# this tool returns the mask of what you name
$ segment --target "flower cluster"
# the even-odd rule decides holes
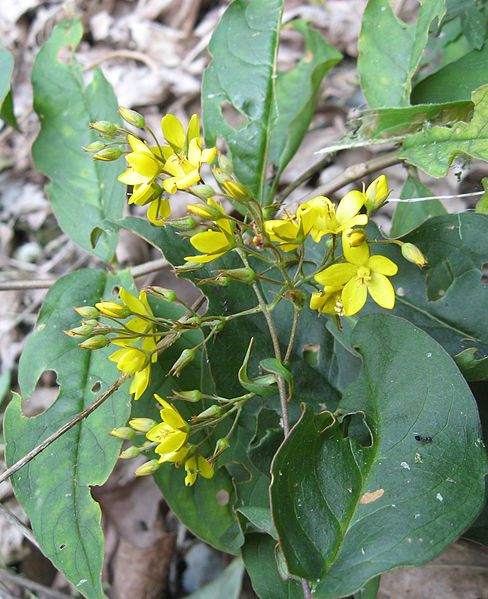
[[[141,129],[147,129],[157,145],[150,145],[128,131],[113,123],[102,121],[92,123],[92,128],[96,129],[108,143],[94,142],[84,150],[94,152],[93,158],[99,160],[114,160],[124,154],[128,167],[119,177],[119,181],[131,187],[132,192],[128,200],[129,204],[147,206],[147,216],[152,225],[163,226],[171,214],[169,196],[180,190],[188,189],[200,182],[200,170],[203,163],[212,163],[216,155],[216,148],[203,149],[198,116],[194,114],[191,118],[186,131],[178,118],[171,114],[167,114],[162,118],[161,127],[167,145],[161,145],[150,128],[146,126],[144,118],[138,112],[121,108],[120,113],[126,122]],[[129,144],[130,151],[122,151],[116,146]]]
[[[102,348],[112,344],[120,348],[113,352],[108,358],[116,363],[118,369],[132,377],[130,392],[136,400],[140,398],[150,383],[151,371],[151,364],[157,361],[158,342],[161,338],[158,332],[157,321],[149,304],[146,292],[142,290],[137,297],[122,287],[119,291],[120,301],[101,301],[92,306],[86,306],[74,308],[84,319],[81,326],[64,332],[69,336],[84,337],[84,341],[79,344],[81,348],[93,350]],[[102,323],[99,318],[103,316],[108,323]]]

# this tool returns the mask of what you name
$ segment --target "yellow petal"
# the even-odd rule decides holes
[[[166,114],[162,119],[161,123],[163,135],[170,146],[177,152],[181,152],[185,145],[186,138],[185,131],[182,124],[177,117],[171,114]]]
[[[188,450],[187,446],[183,446],[183,447],[176,451],[168,453],[163,454],[159,459],[159,463],[164,463],[169,462],[178,464],[182,462],[187,454]]]
[[[214,469],[212,465],[202,456],[197,456],[197,469],[199,474],[204,478],[209,479],[213,477],[214,473]]]
[[[158,198],[152,202],[148,208],[147,213],[147,218],[153,225],[158,226],[164,226],[166,219],[170,216],[171,212],[170,206],[168,198]]]
[[[329,267],[315,275],[314,278],[318,283],[327,287],[332,286],[336,287],[343,285],[357,275],[357,266],[346,262],[347,263],[336,264]]]
[[[342,248],[345,259],[349,262],[355,265],[361,266],[362,265],[366,265],[370,256],[370,252],[368,244],[365,242],[356,247],[351,247],[348,242],[348,237],[343,232],[342,239]]]
[[[185,486],[192,486],[196,482],[197,476],[197,466],[196,457],[192,455],[192,457],[185,461],[185,469],[186,473],[185,480]]]
[[[141,175],[131,168],[125,171],[120,175],[118,176],[118,180],[123,183],[127,185],[139,185],[147,182],[147,178]]]
[[[381,255],[374,255],[369,259],[368,263],[368,267],[374,272],[384,275],[392,276],[398,273],[398,267],[393,261],[386,257]]]
[[[162,454],[176,451],[180,449],[186,442],[188,437],[188,433],[178,430],[172,429],[172,431],[167,434],[158,445],[155,450],[157,453]]]
[[[123,303],[134,313],[139,314],[146,315],[146,309],[144,305],[136,296],[132,294],[124,288],[120,288],[119,292],[119,296]]]
[[[193,165],[199,168],[201,161],[202,150],[201,149],[201,143],[200,138],[196,137],[190,141],[188,149],[188,161]]]
[[[186,429],[188,426],[185,420],[181,416],[177,410],[172,406],[162,409],[161,412],[161,417],[164,422],[169,426],[175,429]]]
[[[129,154],[125,157],[127,161],[139,175],[149,178],[155,178],[159,173],[161,169],[160,163],[151,155],[137,152]]]
[[[392,309],[395,304],[395,294],[393,286],[387,277],[382,274],[378,274],[377,272],[372,272],[371,279],[367,284],[367,288],[372,298],[377,304],[386,309]]]
[[[197,114],[193,114],[189,122],[187,129],[187,142],[189,145],[192,139],[200,136],[200,126],[199,119]]]
[[[130,134],[129,134],[127,139],[129,144],[134,152],[143,152],[151,154],[151,150],[149,148],[143,141],[136,137]]]
[[[128,202],[129,204],[144,205],[149,202],[153,198],[155,191],[154,187],[145,183],[134,186],[133,194],[129,197]]]
[[[177,188],[183,190],[188,188],[200,181],[200,176],[199,171],[195,169],[185,175],[180,177],[176,177],[176,184]]]
[[[360,211],[366,200],[366,198],[364,194],[356,190],[347,193],[339,203],[336,212],[336,218],[339,224],[343,225],[355,216]]]
[[[203,150],[202,153],[200,160],[201,162],[211,164],[214,160],[216,156],[217,152],[217,148],[215,147],[211,147],[213,148],[208,148]]]
[[[221,252],[229,247],[229,241],[227,236],[222,232],[213,231],[209,230],[204,232],[198,233],[190,238],[191,245],[200,252],[205,253],[216,253]]]
[[[149,364],[145,369],[135,374],[130,386],[129,390],[130,394],[134,394],[134,400],[138,400],[142,395],[149,385],[150,379],[151,369]]]
[[[353,278],[347,283],[343,289],[341,297],[345,316],[350,316],[360,311],[365,305],[367,297],[367,289],[366,285],[359,282],[357,278]]]
[[[215,260],[219,258],[225,254],[227,252],[220,252],[222,253],[206,254],[185,257],[184,259],[189,262],[200,263],[207,263]]]
[[[176,192],[178,188],[176,182],[176,177],[171,177],[163,180],[163,187],[168,193],[172,194],[176,193]]]

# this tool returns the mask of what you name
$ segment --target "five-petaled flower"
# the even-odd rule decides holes
[[[163,407],[160,412],[162,422],[153,427],[145,436],[150,440],[158,443],[154,451],[161,456],[160,461],[178,461],[177,459],[173,460],[174,454],[180,451],[186,444],[189,438],[190,426],[183,418],[175,407],[155,393],[154,397]]]
[[[191,256],[185,257],[185,260],[197,263],[206,263],[215,260],[219,258],[236,247],[236,241],[234,235],[234,225],[228,218],[222,218],[214,221],[219,230],[209,230],[195,234],[190,239],[191,245],[200,252],[202,252],[202,255]]]

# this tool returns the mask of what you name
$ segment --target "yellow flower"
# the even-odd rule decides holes
[[[378,209],[383,205],[389,193],[388,183],[385,176],[381,175],[374,180],[368,187],[365,192],[366,200],[365,205],[369,213]]]
[[[130,385],[129,392],[130,394],[134,394],[134,400],[138,400],[142,395],[147,388],[150,382],[151,370],[150,363],[144,369],[135,373]]]
[[[185,482],[185,486],[192,486],[196,482],[198,475],[199,475],[207,479],[214,477],[214,468],[203,456],[195,454],[186,460],[184,465],[186,473]]]
[[[268,220],[264,222],[264,228],[271,241],[279,243],[279,247],[285,252],[289,252],[299,247],[303,243],[305,236],[299,222],[292,217],[289,217],[284,219],[278,219]]]
[[[158,226],[164,226],[165,222],[171,213],[170,206],[168,198],[157,197],[151,201],[147,211],[147,218],[153,225]]]
[[[316,310],[322,313],[326,313],[334,315],[344,315],[341,297],[342,286],[337,286],[335,287],[331,286],[320,292],[313,292],[310,299],[310,307],[312,310]]]
[[[172,194],[179,189],[186,189],[199,182],[200,178],[200,168],[202,163],[211,163],[216,155],[216,148],[202,149],[202,141],[200,137],[200,124],[196,114],[192,115],[186,134],[182,123],[174,115],[168,114],[163,117],[161,125],[164,136],[170,147],[163,149],[165,159],[164,172],[172,176],[163,181],[163,186],[166,191]]]
[[[324,286],[325,293],[331,288],[344,287],[341,294],[341,299],[345,316],[350,316],[361,310],[365,305],[368,293],[377,304],[386,309],[393,309],[395,302],[395,294],[393,286],[387,277],[395,275],[398,270],[397,265],[389,259],[380,255],[370,256],[369,246],[365,243],[357,247],[350,247],[347,243],[342,245],[346,262],[332,265],[316,275],[315,280]]]
[[[100,313],[106,316],[117,318],[125,318],[130,315],[130,311],[127,307],[116,302],[110,301],[105,301],[94,304]]]
[[[351,191],[342,198],[337,207],[326,197],[319,196],[300,206],[297,212],[297,216],[310,227],[310,231],[314,241],[319,241],[324,234],[337,234],[347,229],[357,226],[362,226],[367,224],[368,218],[366,214],[358,214],[366,200],[366,196],[362,193],[358,191]]]
[[[149,365],[150,359],[149,355],[144,351],[138,348],[130,346],[124,349],[117,350],[110,355],[109,359],[117,363],[117,368],[121,371],[127,374],[132,375],[144,369]]]
[[[190,428],[188,424],[179,413],[177,409],[168,402],[155,393],[154,397],[164,407],[160,412],[162,422],[151,429],[146,435],[149,440],[159,443],[154,451],[163,457],[178,451],[187,443],[189,436]]]
[[[128,169],[118,177],[118,180],[128,185],[149,185],[162,173],[163,164],[152,149],[135,136],[129,134],[127,139],[132,151],[126,155],[126,160],[129,165]]]
[[[206,263],[219,258],[233,249],[236,245],[235,239],[233,233],[233,223],[225,218],[215,221],[220,231],[209,230],[195,234],[190,238],[190,242],[195,249],[202,253],[202,255],[192,256],[185,257],[185,260],[198,263]]]

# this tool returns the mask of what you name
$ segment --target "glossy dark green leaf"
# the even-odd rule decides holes
[[[48,41],[42,47],[34,63],[32,74],[34,101],[34,108],[41,122],[41,129],[33,147],[33,156],[37,169],[51,179],[46,188],[56,217],[62,230],[80,246],[105,260],[112,260],[118,235],[112,233],[103,237],[93,250],[90,240],[91,230],[106,217],[117,218],[121,216],[125,198],[125,187],[116,180],[122,169],[122,162],[104,162],[96,161],[81,149],[96,138],[88,126],[91,121],[102,120],[119,122],[116,99],[111,86],[98,69],[94,69],[92,81],[86,86],[83,79],[83,72],[73,53],[82,38],[82,26],[78,20],[64,20],[56,26]]]
[[[438,71],[424,79],[414,87],[411,100],[416,104],[448,102],[470,99],[473,91],[487,82],[486,67],[488,59],[488,44],[480,50],[473,50],[455,61],[448,64]]]
[[[303,599],[303,592],[301,584],[295,580],[290,580],[286,581],[282,579],[278,571],[275,555],[275,547],[276,543],[270,536],[262,534],[251,534],[246,536],[246,542],[242,550],[242,556],[254,590],[260,599]]]
[[[424,131],[410,135],[403,141],[403,149],[400,155],[409,163],[418,167],[427,173],[435,177],[441,177],[446,175],[451,164],[456,157],[464,155],[482,160],[488,161],[488,135],[485,127],[488,114],[488,85],[484,85],[473,92],[472,99],[474,106],[473,116],[469,122],[461,122],[449,127],[435,126]]]
[[[373,444],[361,444],[354,435],[346,436],[344,428],[328,412],[317,416],[308,408],[274,459],[271,495],[273,518],[290,573],[311,579],[317,599],[331,599],[355,592],[374,576],[398,566],[419,564],[432,559],[459,536],[477,515],[484,501],[484,475],[488,465],[484,449],[476,404],[466,383],[448,354],[428,335],[406,321],[387,314],[363,317],[354,328],[352,342],[364,360],[359,379],[346,390],[340,405],[342,414],[364,414]],[[416,435],[433,437],[431,442],[418,442]]]
[[[88,417],[57,440],[42,453],[13,476],[13,484],[17,497],[28,515],[36,538],[43,552],[83,595],[92,599],[104,597],[101,582],[103,559],[103,537],[100,522],[100,508],[91,495],[91,486],[104,484],[116,462],[121,442],[108,434],[113,428],[124,425],[129,415],[129,398],[127,383]],[[47,370],[56,371],[60,391],[55,403],[40,415],[30,418],[23,415],[20,397],[14,398],[7,407],[4,425],[7,447],[7,464],[12,464],[88,406],[117,379],[120,373],[107,357],[112,352],[108,348],[92,352],[78,348],[79,339],[65,336],[62,331],[79,325],[81,317],[72,310],[74,306],[93,305],[103,297],[109,296],[116,285],[130,287],[133,282],[128,274],[110,275],[98,270],[82,270],[61,278],[50,290],[43,305],[34,331],[27,341],[19,366],[19,382],[22,395],[25,399],[31,395],[42,373]]]
[[[441,19],[445,11],[445,0],[431,0],[421,4],[416,22],[408,24],[396,17],[389,0],[369,0],[363,17],[359,45],[359,54],[358,67],[362,90],[371,108],[409,106],[412,86],[412,79],[417,69],[428,39],[429,30],[433,22]],[[431,103],[430,99],[424,103]]]
[[[442,203],[438,200],[428,200],[426,201],[418,201],[398,203],[392,220],[392,224],[390,234],[391,237],[400,237],[408,233],[427,220],[431,217],[445,214],[446,211]],[[410,174],[407,179],[401,193],[401,199],[415,199],[425,197],[430,197],[433,195],[431,191],[421,183],[419,179],[414,175]]]
[[[453,357],[467,350],[477,350],[473,357],[478,361],[488,357],[488,321],[485,316],[488,299],[488,286],[483,282],[481,269],[488,257],[488,239],[485,233],[488,225],[488,216],[474,213],[444,215],[431,218],[402,239],[417,245],[430,263],[422,270],[402,258],[399,248],[384,244],[374,246],[374,252],[386,255],[399,265],[399,273],[391,279],[396,291],[396,305],[393,313],[405,318],[426,331],[442,345]],[[371,302],[366,306],[368,311],[384,312],[375,304]],[[379,238],[378,230],[370,227],[370,239]],[[472,381],[475,371],[468,369],[466,374]],[[463,359],[457,364],[462,366]]]
[[[9,125],[19,130],[19,128],[13,109],[13,101],[11,87],[11,82],[14,65],[14,57],[6,50],[0,48],[0,120],[4,121]]]
[[[208,144],[214,144],[217,138],[222,137],[228,145],[237,177],[263,202],[267,202],[269,180],[280,174],[298,147],[309,126],[322,79],[330,68],[340,60],[340,54],[325,42],[319,33],[310,28],[303,20],[289,25],[305,37],[305,54],[295,68],[286,73],[277,73],[277,59],[283,0],[234,0],[225,12],[208,46],[212,60],[204,75],[202,97],[205,135]],[[229,110],[235,114],[233,118],[228,114]]]

